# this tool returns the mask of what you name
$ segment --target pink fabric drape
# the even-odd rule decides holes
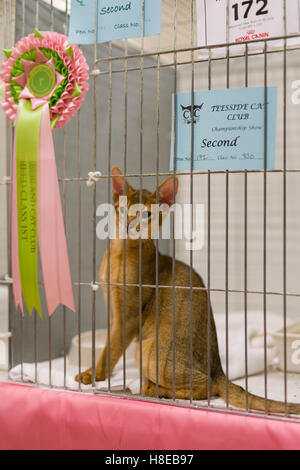
[[[289,450],[300,449],[300,423],[236,415],[226,413],[200,410],[119,398],[94,396],[70,392],[55,391],[28,386],[8,383],[0,383],[0,449],[10,449],[101,450],[221,450],[232,449],[236,450],[275,449]]]

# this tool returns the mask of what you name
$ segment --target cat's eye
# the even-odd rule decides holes
[[[142,213],[142,217],[143,219],[147,219],[147,218],[151,217],[151,212],[149,211],[143,211]]]

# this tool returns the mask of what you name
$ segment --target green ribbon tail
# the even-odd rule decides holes
[[[31,315],[34,308],[42,318],[38,282],[38,176],[38,165],[39,143],[40,128],[43,106],[32,111],[31,101],[25,101],[19,112],[17,128],[16,129],[16,160],[17,194],[18,246],[19,256],[20,276],[24,302],[30,315]]]

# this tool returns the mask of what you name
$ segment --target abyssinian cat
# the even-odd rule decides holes
[[[159,254],[159,285],[168,287],[159,288],[158,299],[159,310],[158,327],[158,345],[156,345],[156,293],[154,288],[156,281],[156,253],[155,244],[151,236],[151,219],[155,216],[151,212],[151,205],[156,204],[157,194],[142,190],[142,203],[145,207],[142,217],[147,220],[149,237],[142,240],[141,274],[142,284],[147,287],[142,287],[142,368],[144,383],[142,392],[144,396],[156,397],[157,384],[159,397],[173,398],[173,277],[172,258]],[[192,340],[192,396],[194,400],[206,399],[208,394],[208,297],[205,289],[193,290],[193,312],[192,335],[190,310],[191,294],[189,289],[175,288],[175,397],[179,399],[190,399],[191,381],[191,360],[190,349]],[[123,280],[124,240],[118,237],[119,218],[124,216],[124,208],[120,203],[120,196],[127,195],[127,212],[133,204],[140,204],[140,191],[131,187],[118,168],[114,167],[112,171],[113,198],[116,211],[116,239],[111,240],[110,251],[110,282],[117,285],[110,285],[111,324],[110,345],[110,367],[111,373],[122,355],[123,349]],[[126,226],[128,237],[125,242],[126,257],[125,284],[125,321],[126,348],[134,339],[139,337],[139,288],[135,285],[139,285],[139,240],[130,238],[130,229],[133,217],[128,217]],[[246,393],[243,388],[227,380],[222,369],[219,353],[215,324],[210,305],[210,395],[228,399],[230,404],[239,408],[246,408]],[[171,177],[164,181],[158,188],[158,200],[160,204],[172,205],[174,201],[174,186],[177,194],[178,180]],[[190,267],[176,260],[175,269],[175,286],[190,287]],[[100,356],[96,365],[95,375],[96,381],[106,380],[108,373],[107,355],[108,349],[107,344]],[[265,399],[248,393],[248,408],[265,411]],[[268,399],[267,406],[270,412],[285,412],[285,404]],[[100,281],[107,283],[107,267],[108,255],[106,251],[100,269]],[[194,270],[192,276],[192,287],[204,287],[203,281]],[[92,369],[81,373],[81,382],[88,385],[92,380]],[[287,404],[288,413],[300,413],[300,404]],[[136,356],[139,362],[140,353],[138,344]],[[104,293],[107,297],[107,285],[103,285]],[[158,377],[156,363],[158,351]]]

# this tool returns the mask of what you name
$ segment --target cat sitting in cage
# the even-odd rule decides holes
[[[113,198],[116,214],[116,238],[110,241],[110,260],[106,250],[99,272],[106,301],[108,292],[108,261],[110,265],[110,357],[108,366],[108,343],[104,348],[96,364],[95,373],[95,381],[104,381],[113,370],[123,353],[123,347],[127,348],[134,339],[139,339],[141,326],[141,351],[139,341],[136,350],[136,359],[142,370],[144,381],[142,392],[143,396],[201,400],[211,396],[219,396],[230,404],[239,408],[246,408],[246,401],[249,408],[264,411],[266,405],[269,411],[278,412],[300,413],[300,404],[287,404],[262,398],[252,394],[228,380],[223,371],[220,359],[214,317],[204,284],[200,276],[183,263],[158,253],[158,261],[153,231],[153,226],[162,224],[162,214],[159,212],[159,220],[152,222],[156,215],[151,208],[157,203],[172,207],[178,188],[178,179],[171,177],[167,179],[153,193],[143,190],[140,198],[140,191],[132,188],[118,168],[114,167],[112,171]],[[125,227],[128,235],[125,240],[119,231],[120,221],[132,206],[141,202],[144,208],[140,218],[126,217]],[[92,381],[92,368],[76,376],[76,380],[89,385]],[[131,237],[133,229],[137,232],[142,231],[142,224],[147,227],[148,236]],[[120,202],[126,194],[127,207],[123,206]],[[125,317],[125,334],[123,337],[123,321]],[[191,284],[194,288],[191,295]]]

